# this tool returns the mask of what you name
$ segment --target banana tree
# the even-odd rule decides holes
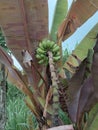
[[[82,129],[81,125],[85,122],[81,122],[86,111],[90,110],[93,105],[97,102],[97,86],[96,88],[97,80],[95,70],[97,65],[96,61],[93,57],[97,58],[97,43],[94,49],[94,53],[90,50],[89,52],[87,49],[87,54],[84,58],[78,59],[82,61],[74,67],[78,66],[78,70],[69,81],[65,78],[64,69],[65,63],[63,67],[61,59],[57,64],[54,62],[59,60],[61,52],[61,45],[62,41],[69,37],[71,34],[89,18],[98,10],[98,1],[86,0],[81,1],[81,0],[74,1],[71,7],[69,12],[67,14],[67,0],[57,0],[54,17],[52,29],[49,35],[48,28],[48,7],[47,0],[23,0],[17,1],[19,0],[14,1],[10,0],[0,0],[0,24],[2,28],[4,35],[6,38],[6,42],[8,47],[12,53],[17,59],[21,65],[23,69],[24,73],[19,72],[14,66],[11,57],[0,47],[0,55],[1,55],[0,59],[1,63],[5,64],[9,72],[8,79],[17,86],[20,90],[26,94],[26,98],[25,101],[27,105],[36,117],[39,124],[39,129],[46,129],[52,127],[64,125],[64,122],[60,119],[59,114],[59,110],[60,108],[67,113],[72,122],[69,123],[76,123],[77,128],[78,130]],[[88,99],[93,93],[95,94],[90,101]],[[76,53],[75,57],[77,59],[79,53]],[[96,37],[98,31],[96,31],[94,35]],[[95,38],[91,42],[96,43]],[[88,75],[87,70],[90,70]],[[88,87],[88,86],[90,86],[90,92]],[[41,65],[38,63],[44,63]],[[87,89],[87,95],[85,94]],[[92,84],[94,80],[94,85]],[[83,96],[85,98],[85,102],[84,100]],[[84,13],[80,12],[84,11]],[[96,91],[95,93],[94,88]]]

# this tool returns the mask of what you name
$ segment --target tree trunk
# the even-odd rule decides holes
[[[6,80],[5,71],[5,67],[2,63],[1,65],[0,72],[0,130],[5,130],[6,118],[6,106],[5,108],[6,102]]]

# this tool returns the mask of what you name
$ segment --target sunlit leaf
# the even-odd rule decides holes
[[[50,34],[50,38],[55,41],[57,40],[57,32],[58,28],[62,22],[65,18],[67,14],[68,6],[67,0],[57,0],[55,11],[53,19],[53,21]]]
[[[96,38],[98,31],[98,24],[95,25],[95,26],[87,35],[80,43],[72,53],[70,57],[69,55],[69,57],[63,66],[63,68],[65,68],[72,73],[72,74],[76,72],[77,68],[83,60],[87,57],[88,51],[88,49],[93,48],[95,44],[96,40]]]
[[[74,1],[70,10],[66,19],[66,21],[65,19],[59,28],[58,31],[58,39],[62,40],[60,39],[64,40],[74,33],[76,29],[82,25],[86,20],[87,22],[87,18],[88,20],[98,9],[98,1],[96,0],[84,0],[80,1],[82,0],[76,0],[78,1]]]

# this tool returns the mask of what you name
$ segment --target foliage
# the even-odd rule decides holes
[[[97,24],[91,29],[90,33],[89,31],[88,33],[84,38],[79,44],[79,46],[78,44],[75,50],[74,49],[71,55],[69,56],[67,60],[63,66],[65,68],[70,72],[72,73],[72,76],[74,74],[81,63],[87,56],[88,52],[88,50],[93,48],[96,42],[96,37],[98,28],[98,24]]]
[[[62,64],[54,64],[53,60],[53,56],[52,52],[48,52],[48,56],[49,64],[47,65],[39,65],[35,55],[39,42],[43,40],[43,38],[48,37],[48,6],[47,1],[40,0],[26,1],[8,1],[4,1],[6,2],[1,1],[0,12],[0,24],[2,27],[7,40],[7,45],[11,50],[18,60],[22,66],[25,73],[24,75],[16,69],[13,64],[11,57],[0,47],[0,59],[1,63],[5,64],[8,69],[11,76],[10,81],[14,82],[17,87],[27,96],[25,101],[27,105],[36,117],[39,124],[39,129],[44,127],[51,127],[51,123],[53,126],[58,125],[62,125],[63,123],[58,117],[58,110],[59,104],[64,108],[64,112],[68,112],[68,116],[72,121],[72,123],[76,123],[78,130],[82,129],[81,125],[84,123],[83,118],[85,111],[89,111],[92,107],[98,100],[98,91],[97,87],[98,81],[97,77],[98,73],[95,68],[98,68],[98,58],[97,54],[98,50],[97,43],[94,49],[94,54],[88,50],[89,46],[89,39],[91,44],[95,45],[95,38],[98,31],[95,26],[93,31],[94,37],[92,38],[86,36],[86,40],[81,46],[79,51],[73,52],[69,61],[62,66]],[[95,0],[96,6],[94,4],[91,0],[80,0],[74,1],[70,10],[65,20],[66,11],[65,8],[67,5],[66,1],[63,2],[59,0],[57,2],[56,9],[54,17],[53,25],[50,36],[51,40],[57,41],[57,44],[61,46],[61,42],[71,35],[75,30],[97,11],[98,0]],[[16,106],[12,111],[14,116],[11,116],[10,115],[10,119],[16,128],[13,129],[20,129],[20,125],[22,122],[26,127],[29,125],[25,125],[27,122],[27,120],[24,120],[25,124],[21,120],[18,124],[15,123],[17,118],[18,113],[23,114],[21,108],[26,111],[24,107],[20,107],[22,102],[18,105],[18,103],[14,98],[14,106],[9,98],[9,102],[12,107]],[[73,74],[69,81],[65,77],[63,68],[71,69],[70,70]],[[61,82],[61,78],[67,82],[66,85]],[[60,69],[63,70],[61,76],[58,71],[56,71]],[[83,47],[85,49],[81,54],[80,51]],[[38,86],[41,79],[44,81]],[[57,35],[54,34],[58,29]],[[59,100],[62,96],[62,100],[60,102]],[[19,117],[18,120],[24,119]],[[61,25],[58,30],[59,23]],[[86,48],[84,46],[87,41]],[[24,118],[29,119],[25,115]],[[81,14],[82,10],[85,12]],[[30,58],[28,60],[28,54]],[[16,117],[13,120],[12,117]],[[49,111],[52,110],[52,113]],[[66,64],[68,65],[66,68]],[[16,99],[20,100],[19,98]]]
[[[71,121],[69,117],[68,118],[68,113],[63,112],[60,108],[59,110],[59,115],[61,119],[65,125],[67,124],[71,124]]]
[[[62,22],[62,23],[58,30],[58,35],[57,35],[59,38],[59,40],[64,40],[70,36],[75,32],[78,27],[79,27],[85,22],[96,12],[97,12],[98,8],[97,10],[98,6],[98,1],[96,0],[92,2],[92,0],[86,0],[86,1],[84,0],[80,1],[82,0],[78,0],[74,2],[73,0],[73,3],[69,11],[65,20],[63,21]],[[83,12],[83,13],[80,12],[84,11]]]
[[[7,120],[5,130],[31,130],[31,127],[29,123],[29,116],[27,115],[32,115],[32,118],[31,117],[32,120],[30,121],[34,122],[32,128],[32,130],[33,130],[33,126],[35,129],[37,126],[37,122],[34,116],[34,115],[31,114],[31,113],[28,108],[25,104],[23,100],[24,100],[24,94],[21,93],[16,87],[11,84],[8,84],[7,100],[6,109],[7,107]]]
[[[66,62],[70,54],[66,48],[63,52],[63,55],[62,60],[63,64]]]
[[[11,53],[6,44],[6,41],[2,31],[0,27],[0,46],[4,48],[5,50],[6,51],[10,53]]]
[[[13,85],[15,84],[8,83],[7,92],[7,101],[13,100],[11,101],[13,101],[19,97],[19,98],[23,98],[24,96],[24,94],[19,91],[16,87],[16,86]]]
[[[65,18],[67,14],[68,8],[68,4],[67,0],[61,0],[63,1],[57,0],[57,2],[54,14],[53,21],[50,34],[50,38],[54,41],[57,41],[57,34],[58,28],[62,22]],[[61,16],[61,14],[62,14],[62,15]]]
[[[84,130],[97,130],[98,128],[98,103],[95,105],[94,106],[90,112],[89,113],[86,126],[85,126]]]
[[[69,53],[67,49],[66,48],[63,52],[62,60],[63,66],[65,64],[67,60],[70,55],[70,51]],[[65,74],[66,74],[66,78],[69,79],[71,78],[71,73],[66,69],[68,68],[64,68]]]

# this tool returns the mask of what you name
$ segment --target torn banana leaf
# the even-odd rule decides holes
[[[58,30],[58,36],[57,34],[58,40],[63,40],[63,41],[74,33],[78,27],[79,27],[85,22],[97,11],[98,11],[98,0],[75,0],[77,1],[73,1],[73,3],[69,12],[66,19],[64,20]]]
[[[96,38],[98,31],[98,25],[97,23],[94,27],[87,35],[80,43],[72,53],[67,60],[63,66],[63,68],[65,68],[72,73],[72,76],[74,74],[81,63],[87,56],[88,52],[88,50],[93,48],[96,42]]]

